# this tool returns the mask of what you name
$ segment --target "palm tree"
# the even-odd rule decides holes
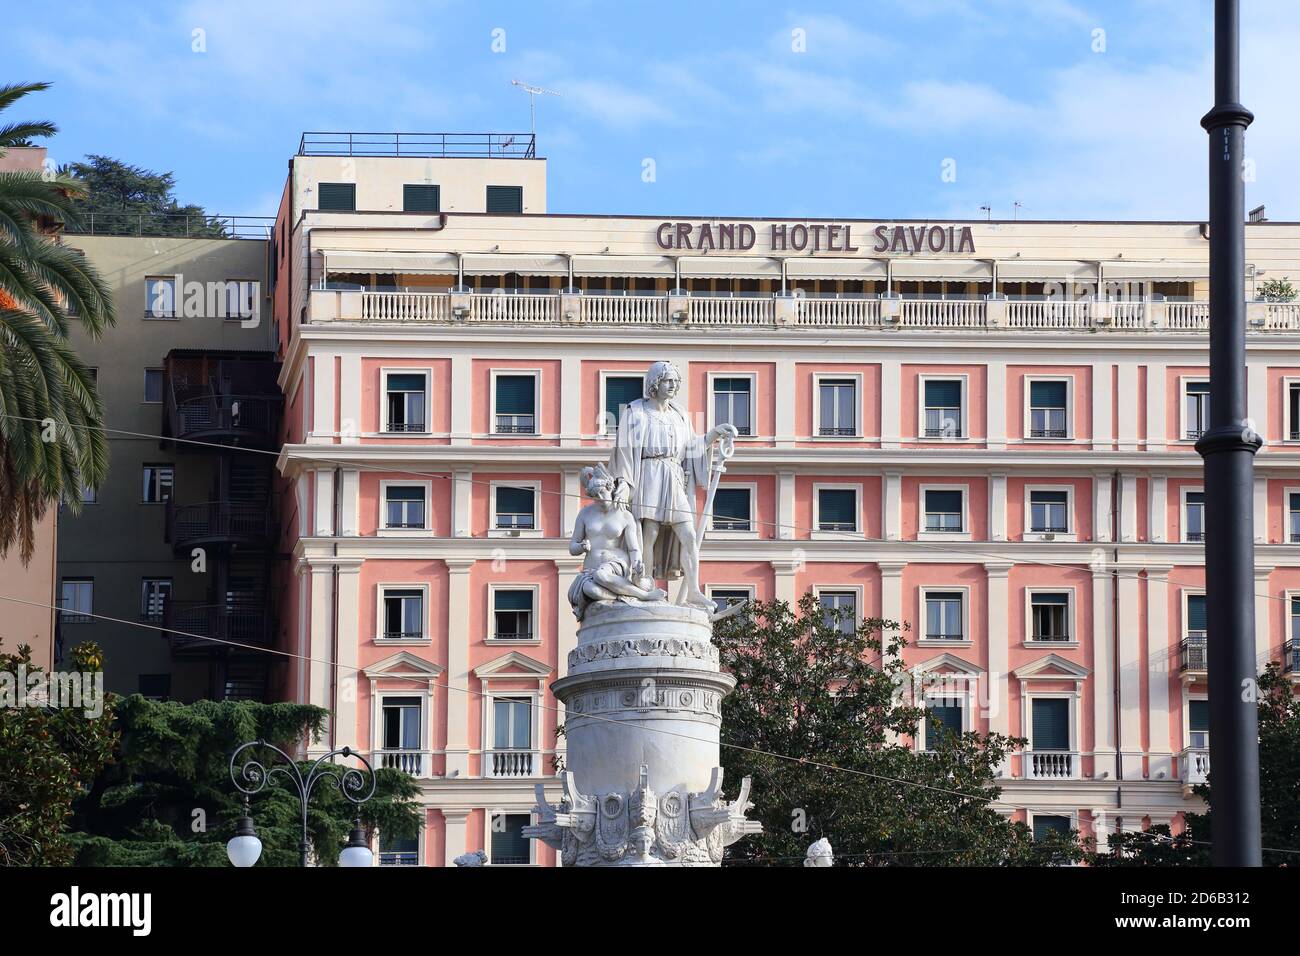
[[[78,359],[67,338],[71,322],[77,322],[94,338],[115,323],[111,297],[102,278],[79,251],[60,244],[55,234],[58,223],[76,222],[75,202],[86,194],[78,180],[42,172],[0,170],[0,557],[17,542],[23,563],[31,559],[35,541],[34,529],[50,505],[62,500],[79,512],[84,489],[96,487],[107,472],[108,450],[103,431],[103,410],[91,371]],[[54,123],[39,121],[0,125],[0,158],[12,147],[29,145],[33,138],[51,136],[57,131]],[[0,86],[0,113],[25,95],[48,88],[46,83]]]

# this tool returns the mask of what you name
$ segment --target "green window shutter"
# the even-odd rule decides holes
[[[1189,730],[1193,732],[1209,732],[1209,705],[1208,700],[1190,700],[1189,705]]]
[[[959,513],[963,512],[962,501],[963,495],[961,491],[953,490],[931,490],[926,492],[925,506],[928,513]]]
[[[352,183],[319,183],[318,209],[328,211],[356,211],[356,186]]]
[[[605,410],[612,421],[617,422],[621,421],[623,408],[632,402],[643,397],[643,381],[642,377],[611,376],[606,378]]]
[[[820,489],[819,494],[819,522],[823,524],[834,523],[856,527],[856,493],[851,489]]]
[[[716,493],[713,506],[713,514],[715,519],[749,521],[751,517],[751,507],[749,489],[719,488]]]
[[[405,184],[403,188],[403,210],[411,212],[436,213],[440,211],[440,189],[439,185],[417,184]]]
[[[960,407],[961,401],[961,382],[952,380],[942,380],[940,381],[926,381],[925,386],[925,401],[926,407],[937,408],[953,408]]]
[[[927,704],[925,750],[936,750],[942,738],[942,731],[946,730],[954,734],[961,734],[962,716],[960,704],[954,700],[944,699]]]
[[[501,375],[496,378],[496,412],[500,415],[532,415],[535,411],[535,378],[530,375]]]
[[[488,185],[486,189],[486,212],[491,213],[522,213],[522,194],[523,190],[521,186],[500,186]]]
[[[1032,718],[1033,738],[1030,744],[1033,750],[1052,750],[1065,751],[1069,749],[1069,736],[1068,701],[1060,698],[1041,698],[1032,700]]]
[[[1031,504],[1059,504],[1064,505],[1068,504],[1068,492],[1064,491],[1035,491],[1031,493]]]
[[[500,611],[532,611],[533,592],[529,590],[503,590],[499,589],[494,592],[494,609]]]
[[[1042,408],[1066,408],[1066,382],[1042,382],[1036,381],[1031,383],[1031,407]]]
[[[525,488],[498,487],[496,491],[497,499],[497,512],[501,514],[532,514],[534,507],[534,493],[532,488]]]
[[[1053,833],[1064,835],[1068,834],[1071,828],[1069,817],[1056,815],[1033,815],[1033,835],[1035,840],[1044,839],[1048,834]]]
[[[1206,595],[1189,595],[1187,603],[1187,631],[1207,631]]]
[[[389,486],[386,491],[387,500],[392,501],[423,501],[424,497],[424,488],[421,486]]]
[[[499,829],[497,824],[492,827],[490,860],[491,864],[527,864],[530,858],[530,840],[524,837],[522,829],[530,823],[530,814],[509,814],[504,816],[504,826]]]
[[[425,386],[425,376],[421,374],[390,374],[387,378],[387,390],[407,392],[423,391]]]

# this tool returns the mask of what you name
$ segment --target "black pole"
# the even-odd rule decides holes
[[[1210,352],[1210,427],[1195,445],[1204,460],[1206,523],[1207,665],[1210,718],[1210,760],[1213,788],[1211,860],[1215,866],[1261,866],[1261,845],[1254,608],[1253,458],[1262,441],[1246,423],[1245,252],[1243,160],[1244,132],[1254,117],[1239,101],[1239,10],[1237,0],[1215,0],[1215,106],[1201,121],[1209,136]]]

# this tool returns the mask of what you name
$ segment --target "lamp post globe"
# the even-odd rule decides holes
[[[227,844],[228,857],[234,866],[240,868],[253,867],[259,858],[262,850],[262,843],[256,835],[251,817],[247,813],[246,805],[246,814],[239,818],[236,834]]]
[[[370,867],[373,862],[373,854],[365,838],[358,818],[350,834],[348,843],[340,853],[339,862],[340,867]]]

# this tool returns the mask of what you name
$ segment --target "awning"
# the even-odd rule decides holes
[[[779,279],[781,274],[780,264],[777,259],[762,256],[744,257],[707,256],[682,256],[680,260],[682,276],[696,278],[751,278],[762,277]]]
[[[851,258],[791,257],[786,260],[787,274],[790,279],[814,278],[819,279],[883,280],[886,275],[885,263],[881,260],[868,258]]]
[[[998,281],[1021,281],[1096,282],[1096,262],[1078,260],[1042,260],[1006,259],[997,261]]]
[[[539,254],[535,255],[515,254],[489,254],[467,253],[464,256],[464,272],[468,275],[503,275],[509,273],[517,273],[523,275],[557,275],[568,276],[568,258],[558,254]]]
[[[665,256],[575,255],[573,261],[575,275],[584,276],[638,277],[672,277],[675,273],[673,260]]]
[[[1167,261],[1151,262],[1118,260],[1101,262],[1103,279],[1116,281],[1146,279],[1172,281],[1207,278],[1209,274],[1208,262],[1171,262]]]
[[[945,280],[968,281],[991,280],[991,267],[988,261],[976,259],[908,258],[895,258],[892,262],[892,275],[895,280]]]
[[[326,272],[429,274],[457,274],[457,257],[450,253],[424,253],[339,251],[323,250]]]

